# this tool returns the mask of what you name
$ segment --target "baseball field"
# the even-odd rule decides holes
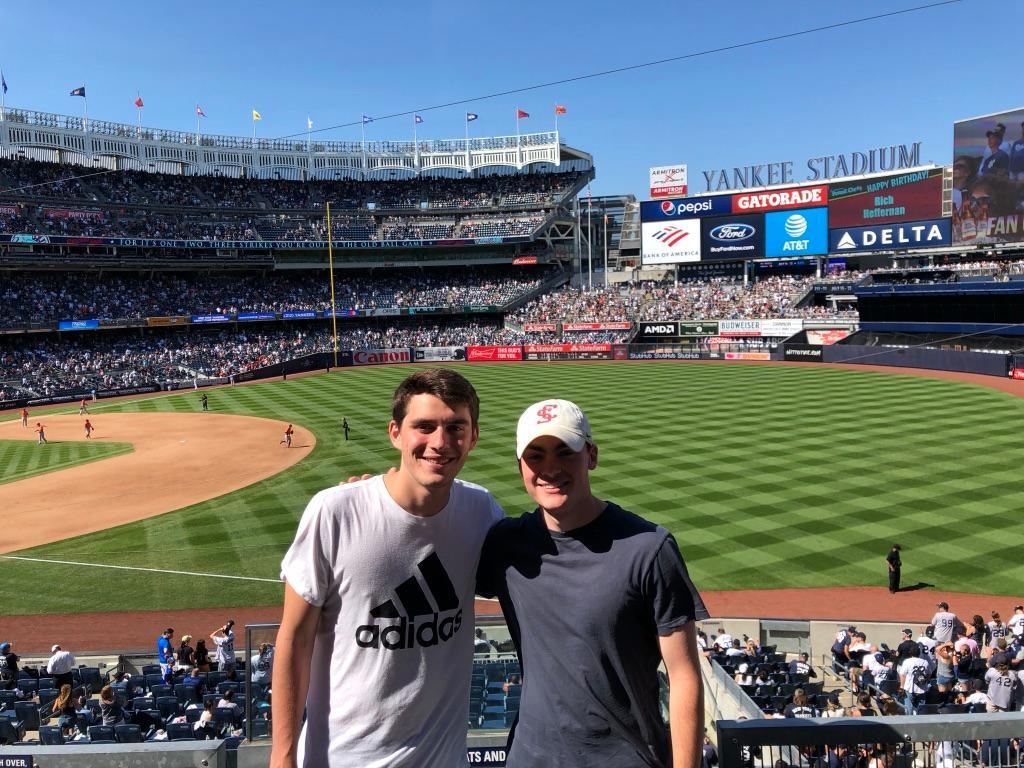
[[[1017,475],[1024,462],[1024,399],[977,385],[942,379],[826,367],[618,362],[459,366],[482,396],[481,438],[461,477],[488,486],[511,515],[528,507],[514,461],[514,423],[524,406],[552,395],[575,400],[589,413],[600,452],[595,491],[673,530],[701,590],[878,585],[884,582],[882,557],[894,540],[904,545],[904,579],[967,592],[1013,595],[1024,581],[1019,524],[1024,488]],[[54,527],[45,544],[14,550],[0,546],[0,601],[7,615],[271,605],[279,603],[278,565],[308,497],[350,475],[383,471],[397,458],[385,435],[391,393],[410,367],[342,369],[328,374],[209,391],[210,413],[202,413],[198,394],[190,391],[140,399],[92,403],[92,420],[108,443],[87,445],[53,435],[47,447],[10,438],[21,425],[0,423],[0,490],[7,492],[7,517],[34,494],[28,483],[67,472],[79,472],[70,490],[48,498],[30,520]],[[257,460],[245,451],[288,452],[290,466],[230,492],[161,514],[147,490],[148,476],[136,477],[126,508],[142,518],[107,527],[102,521],[105,495],[117,481],[97,477],[112,455],[141,450],[128,435],[132,417],[185,416],[190,426],[207,433],[229,416],[257,418],[224,422],[215,439],[194,448],[189,473],[171,484],[186,487],[204,470],[227,481]],[[32,412],[60,424],[78,422],[76,405]],[[312,434],[292,450],[277,443],[287,422]],[[152,449],[161,467],[177,460],[157,445]],[[353,428],[348,443],[340,431],[343,416]]]

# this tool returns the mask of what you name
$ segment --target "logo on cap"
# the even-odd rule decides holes
[[[537,411],[537,424],[548,423],[557,418],[557,404],[546,404]]]

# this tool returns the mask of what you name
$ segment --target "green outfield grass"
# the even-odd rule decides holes
[[[482,395],[482,436],[461,477],[488,486],[511,515],[528,507],[514,461],[514,424],[522,408],[548,395],[576,399],[590,414],[601,459],[592,479],[597,493],[668,527],[677,537],[697,585],[704,590],[801,586],[884,585],[884,556],[894,540],[904,545],[904,584],[925,581],[947,589],[1012,594],[1024,583],[1024,563],[1017,534],[1024,495],[1017,473],[1024,460],[1024,400],[973,385],[935,379],[817,367],[625,363],[460,366]],[[306,460],[279,475],[238,492],[160,517],[18,553],[30,557],[275,579],[304,504],[313,493],[351,474],[382,471],[396,459],[385,435],[390,393],[410,368],[346,369],[327,375],[211,391],[212,411],[258,415],[301,424],[315,431],[319,444]],[[279,584],[218,580],[200,576],[103,571],[71,566],[4,560],[0,602],[9,614],[272,604],[281,600]],[[159,412],[200,410],[195,392],[97,405],[95,411]],[[339,426],[344,415],[353,427],[352,442],[344,443]]]
[[[25,479],[32,476],[53,471],[66,469],[78,465],[130,452],[132,448],[131,444],[117,443],[51,442],[41,447],[34,441],[0,440],[0,484]]]

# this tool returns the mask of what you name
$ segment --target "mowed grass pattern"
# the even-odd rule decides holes
[[[904,582],[927,581],[948,589],[1014,594],[1024,578],[1017,528],[1024,492],[1016,474],[1024,456],[1019,426],[1024,420],[1024,400],[973,385],[917,377],[813,367],[628,363],[599,364],[463,365],[457,368],[473,381],[482,399],[481,438],[461,477],[489,487],[511,515],[530,507],[513,459],[515,421],[523,408],[544,396],[575,399],[590,415],[601,456],[592,480],[596,492],[670,529],[677,537],[695,581],[703,589],[883,584],[885,552],[894,540],[904,544]],[[318,448],[299,465],[249,488],[166,515],[19,553],[26,556],[274,579],[304,505],[312,494],[352,474],[382,471],[397,460],[385,434],[391,392],[410,367],[341,370],[327,375],[211,391],[212,411],[263,416],[304,425],[316,432]],[[0,598],[8,614],[275,604],[282,598],[280,585],[163,574],[132,573],[6,560]],[[128,412],[199,411],[199,397],[191,392],[99,406],[97,410]],[[339,426],[344,415],[353,427],[352,440],[344,443]]]
[[[0,440],[0,484],[24,479],[43,473],[59,470],[129,452],[133,449],[128,443],[93,443],[52,441],[44,445],[39,445],[34,441]]]

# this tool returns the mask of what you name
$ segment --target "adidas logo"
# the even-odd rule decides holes
[[[457,593],[438,555],[433,553],[416,565],[434,600],[436,607],[432,606],[415,575],[395,587],[395,593],[406,613],[401,613],[391,598],[370,610],[372,619],[398,619],[396,623],[381,625],[375,623],[358,626],[354,636],[358,647],[394,650],[433,646],[451,639],[459,631],[462,621],[462,612]],[[455,614],[441,618],[441,614],[455,610]],[[421,616],[429,618],[424,621],[415,621]]]

